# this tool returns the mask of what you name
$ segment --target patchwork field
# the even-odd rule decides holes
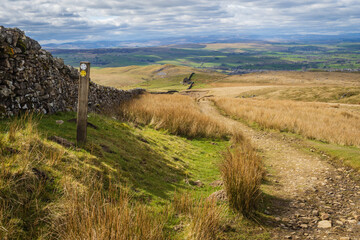
[[[158,47],[136,48],[87,49],[85,50],[55,49],[50,51],[56,56],[63,58],[67,64],[77,67],[80,61],[90,61],[94,67],[120,67],[134,65],[143,66],[157,64],[170,64],[207,69],[228,73],[244,73],[255,72],[265,70],[301,70],[305,69],[322,70],[344,70],[353,71],[360,68],[360,59],[359,55],[360,47],[360,43],[354,42],[355,43],[338,42],[319,44],[278,42],[252,41],[253,42],[231,43],[214,43],[174,45]]]

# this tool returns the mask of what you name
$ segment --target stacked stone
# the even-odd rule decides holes
[[[26,36],[20,29],[14,28],[5,28],[0,25],[0,116],[12,116],[22,111],[31,110],[47,114],[62,111],[76,110],[78,80],[79,76],[78,70],[64,64],[63,60],[58,58],[53,57],[50,53],[42,49],[38,42]],[[131,98],[136,95],[141,94],[144,90],[140,89],[129,91],[120,90],[113,88],[100,86],[91,82],[90,87],[89,104],[90,110],[98,109],[104,106],[110,106]]]
[[[89,98],[88,102],[90,111],[99,111],[107,109],[113,109],[114,105],[116,106],[120,103],[133,98],[136,96],[141,94],[145,92],[145,90],[140,88],[133,89],[129,90],[122,90],[110,87],[102,86],[90,81],[89,90]]]

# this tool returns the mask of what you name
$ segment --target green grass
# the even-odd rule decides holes
[[[45,139],[51,136],[59,136],[75,143],[76,124],[71,119],[75,118],[75,113],[68,112],[33,117],[36,128],[24,121],[23,125],[29,127],[22,129],[15,129],[11,127],[14,120],[8,119],[0,119],[0,155],[3,161],[1,166],[2,176],[0,180],[0,199],[18,199],[10,208],[5,206],[6,212],[2,212],[6,219],[0,217],[0,224],[12,231],[13,237],[24,240],[25,236],[35,239],[44,237],[46,233],[51,232],[53,217],[65,202],[64,183],[69,189],[69,184],[80,189],[87,189],[91,191],[93,179],[99,184],[104,194],[119,194],[113,189],[128,189],[131,197],[131,201],[147,205],[149,209],[149,213],[160,220],[171,204],[175,192],[190,192],[194,199],[204,198],[220,188],[209,186],[214,181],[220,179],[219,164],[222,158],[222,152],[229,146],[229,142],[224,140],[190,139],[172,135],[162,130],[155,130],[146,126],[139,126],[116,120],[111,117],[95,114],[89,114],[88,121],[98,128],[88,127],[88,136],[86,145],[82,148],[73,148],[67,149],[53,142]],[[256,230],[258,225],[227,211],[225,215],[227,220],[232,222],[233,232],[220,233],[228,239],[269,239],[269,233]],[[176,215],[170,211],[167,216],[164,231],[167,239],[183,239],[187,232],[173,230],[174,225],[191,223],[191,218]],[[47,176],[51,181],[46,180],[42,188],[41,180],[32,172],[31,168],[36,168]],[[190,184],[198,180],[203,183],[204,187],[198,187]],[[25,179],[28,183],[22,186],[15,178]],[[26,209],[19,205],[22,201],[28,202]],[[57,125],[55,120],[64,120],[63,124]],[[15,134],[15,140],[10,140],[10,134]],[[4,234],[0,228],[0,238]],[[0,212],[5,209],[0,206]],[[242,230],[245,225],[247,230]]]
[[[88,128],[88,142],[85,149],[94,154],[104,166],[114,170],[109,172],[111,178],[117,179],[131,187],[139,190],[139,195],[153,199],[157,201],[169,200],[176,189],[180,190],[190,187],[183,181],[187,178],[194,181],[199,180],[208,183],[220,177],[217,164],[221,157],[219,153],[228,144],[224,141],[218,140],[214,146],[212,141],[204,139],[191,141],[185,138],[170,135],[164,131],[157,131],[151,128],[145,126],[136,128],[128,124],[110,118],[95,114],[90,114],[88,121],[98,127],[98,129]],[[49,136],[56,135],[67,139],[75,143],[76,123],[67,121],[75,117],[75,113],[60,113],[58,114],[42,116],[39,122],[39,129],[42,134]],[[62,119],[65,123],[59,126],[54,122]]]
[[[314,154],[322,156],[320,157],[325,157],[329,156],[332,162],[341,166],[343,165],[351,168],[356,170],[360,173],[360,148],[352,146],[344,146],[336,144],[323,142],[317,140],[307,139],[300,135],[293,133],[285,132],[281,132],[282,135],[287,137],[296,139],[301,140],[301,144],[299,144],[299,141],[295,141],[296,145],[294,146],[302,148],[305,151]],[[273,130],[267,130],[270,131],[275,131]]]
[[[302,136],[298,134],[287,132],[281,132],[281,135],[294,139],[301,140],[299,145],[299,141],[294,141],[294,146],[302,148],[306,152],[318,155],[322,157],[329,156],[330,158],[335,164],[347,166],[360,172],[360,148],[352,146],[344,146],[336,144],[323,142],[321,141],[311,139],[307,139]],[[276,130],[271,130],[267,129],[267,131],[274,131]]]
[[[360,172],[360,149],[356,147],[346,146],[342,146],[334,144],[325,143],[317,141],[309,141],[310,144],[320,151],[325,153],[333,158],[333,160],[338,161],[343,164],[352,168],[355,169]]]
[[[146,127],[135,127],[108,117],[95,114],[89,114],[89,121],[99,129],[88,128],[88,141],[82,150],[67,150],[63,162],[55,166],[50,166],[46,164],[37,164],[37,168],[56,179],[55,183],[50,183],[46,186],[47,190],[41,193],[50,195],[44,198],[61,199],[60,182],[69,177],[82,184],[87,183],[80,180],[90,172],[101,177],[102,184],[105,189],[111,185],[131,189],[132,199],[149,205],[157,209],[170,203],[175,191],[195,191],[197,196],[207,195],[216,190],[208,184],[220,177],[218,163],[221,158],[220,152],[229,144],[224,140],[213,141],[205,139],[189,140],[185,138],[171,135],[164,131],[159,131]],[[76,123],[67,121],[75,117],[75,113],[60,113],[56,114],[37,117],[39,131],[42,139],[55,135],[75,143]],[[9,120],[0,120],[0,126],[1,130],[0,139],[4,138],[9,127]],[[51,144],[53,151],[63,151],[61,146],[44,140],[46,144]],[[206,187],[200,188],[188,184],[197,180],[202,181]],[[25,216],[19,216],[26,225],[31,224],[31,218],[26,220]],[[63,125],[57,125],[55,120],[64,120]],[[6,155],[10,153],[0,151]],[[47,205],[46,201],[41,204]]]

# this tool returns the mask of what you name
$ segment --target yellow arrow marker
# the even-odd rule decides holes
[[[81,76],[84,77],[86,76],[86,71],[82,70],[80,73]]]

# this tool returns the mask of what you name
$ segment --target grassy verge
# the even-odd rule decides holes
[[[146,95],[123,106],[114,114],[132,122],[120,122],[114,117],[95,114],[90,114],[88,118],[88,140],[85,146],[78,148],[74,145],[76,129],[75,113],[60,113],[52,115],[27,117],[23,119],[10,121],[7,119],[0,121],[1,156],[4,160],[0,170],[5,173],[0,180],[0,194],[7,191],[9,196],[0,195],[2,200],[0,210],[6,218],[0,219],[3,229],[1,233],[4,238],[21,238],[26,235],[36,238],[63,239],[216,239],[242,239],[251,239],[256,236],[266,239],[268,235],[258,231],[250,234],[239,231],[246,220],[237,220],[241,216],[248,216],[256,209],[260,191],[261,174],[260,161],[255,155],[242,135],[237,132],[229,132],[228,128],[217,119],[202,113],[193,99],[183,96]],[[222,177],[229,202],[208,196],[221,188],[219,184],[211,184]],[[224,155],[222,153],[229,145],[230,135],[237,148]],[[67,147],[54,143],[57,139],[65,139]],[[26,180],[26,184],[22,183],[18,186],[17,175]],[[231,233],[227,232],[229,222],[233,222],[231,228]],[[186,196],[190,190],[191,198]],[[22,205],[29,206],[25,210]]]
[[[0,186],[1,238],[8,239],[38,238],[47,239],[214,239],[220,237],[226,239],[267,239],[269,235],[257,230],[248,232],[243,230],[244,223],[248,225],[247,229],[257,229],[256,225],[243,219],[234,221],[238,216],[229,211],[226,202],[216,203],[206,198],[213,192],[220,189],[210,184],[220,178],[219,165],[222,159],[222,152],[228,145],[227,141],[219,139],[189,139],[172,135],[162,130],[158,131],[145,126],[141,127],[96,114],[89,114],[89,122],[97,128],[88,127],[88,141],[85,147],[81,149],[74,147],[67,148],[47,139],[54,135],[66,139],[71,143],[75,143],[75,113],[59,113],[54,115],[40,116],[18,121],[6,119],[0,121],[1,170]],[[190,190],[192,210],[181,215],[173,205],[175,191],[182,195]],[[226,229],[228,222],[233,222],[229,233]],[[56,120],[63,120],[62,124],[57,124]],[[201,181],[201,185],[193,184]]]
[[[294,146],[299,148],[306,152],[319,155],[321,157],[332,162],[336,166],[346,166],[351,168],[359,172],[360,172],[360,148],[352,146],[344,146],[332,143],[327,143],[323,141],[315,140],[306,138],[298,134],[282,132],[280,136],[290,139]]]
[[[321,152],[332,157],[334,161],[338,161],[343,164],[352,168],[360,172],[360,148],[348,146],[340,146],[340,145],[324,143],[319,141],[310,141],[309,139],[308,143],[320,152]]]
[[[315,140],[306,138],[298,134],[285,132],[281,132],[281,136],[287,139],[293,139],[289,141],[292,142],[294,146],[300,148],[306,152],[319,155],[327,160],[331,160],[336,166],[346,166],[351,168],[359,172],[360,172],[360,148],[352,146],[344,146],[332,143],[327,143],[323,141]]]
[[[6,199],[1,210],[5,218],[1,224],[6,230],[2,236],[20,237],[26,235],[34,238],[42,236],[43,232],[61,234],[56,231],[48,230],[60,219],[64,220],[59,213],[69,211],[77,214],[69,217],[66,221],[75,222],[97,221],[100,233],[109,224],[120,224],[122,220],[110,213],[126,202],[131,202],[129,212],[157,212],[163,217],[163,208],[171,202],[175,190],[180,191],[188,190],[195,191],[197,196],[208,195],[216,189],[208,184],[221,177],[217,165],[221,158],[220,152],[227,145],[226,141],[200,139],[192,141],[149,128],[136,128],[108,117],[91,114],[88,120],[98,128],[88,128],[88,142],[84,149],[67,149],[45,138],[55,135],[65,138],[74,144],[76,127],[73,121],[74,113],[62,113],[53,115],[39,117],[37,126],[22,120],[16,127],[7,120],[1,120],[1,140],[2,176],[0,182],[2,199]],[[72,237],[70,230],[83,233],[85,238],[91,236],[82,227],[85,223],[59,231]],[[132,206],[134,201],[151,207],[151,211],[143,210],[143,206]],[[97,209],[81,201],[90,197]],[[152,217],[144,214],[138,218],[151,223]],[[189,184],[199,179],[205,187],[199,187]],[[84,215],[87,211],[100,211],[86,219]],[[128,198],[121,195],[127,188],[130,193]],[[77,197],[82,200],[76,203],[68,201]],[[63,124],[57,125],[55,120],[64,120]],[[97,208],[108,202],[107,208]],[[48,215],[52,221],[42,218]],[[99,188],[103,191],[88,190]],[[69,205],[69,210],[62,208]],[[49,180],[43,181],[42,176]],[[28,209],[23,209],[22,204]],[[13,212],[8,210],[14,208]],[[94,185],[94,180],[98,185]]]
[[[229,200],[230,206],[237,211],[241,212],[245,216],[251,215],[256,208],[258,200],[261,194],[260,189],[262,174],[261,160],[257,156],[248,142],[241,133],[235,130],[229,131],[227,127],[217,118],[202,113],[193,99],[180,95],[163,96],[165,95],[146,95],[122,106],[119,111],[123,118],[144,124],[151,124],[158,128],[166,129],[173,133],[189,137],[223,137],[232,135],[232,143],[238,147],[233,151],[229,149],[221,164],[221,169],[225,190]]]

